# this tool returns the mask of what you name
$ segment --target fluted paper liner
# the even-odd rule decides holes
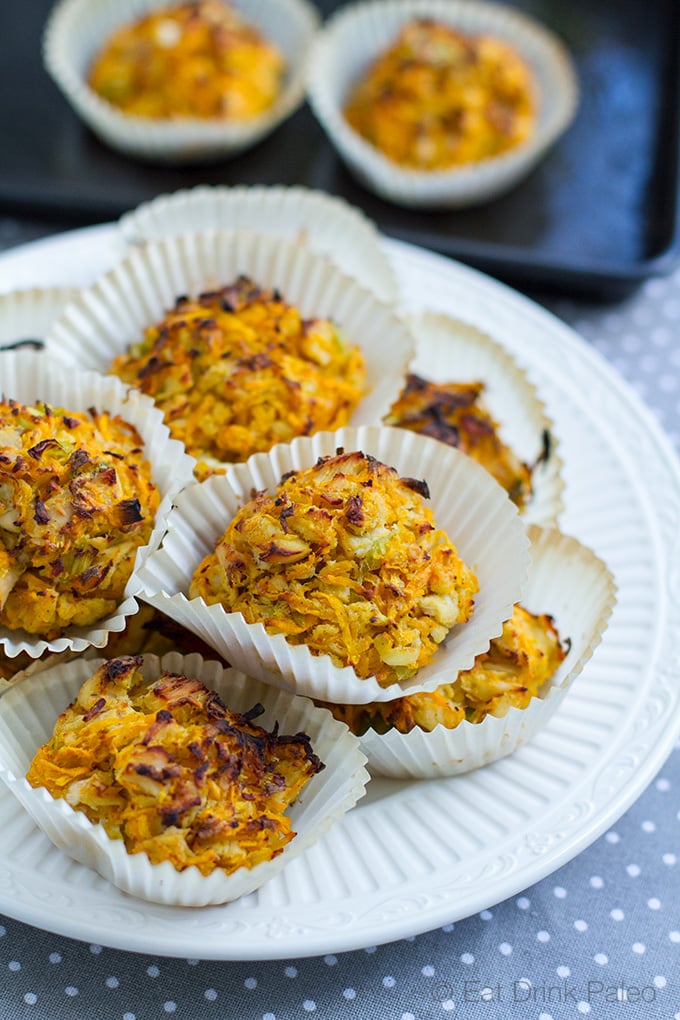
[[[300,187],[220,187],[200,186],[153,198],[121,218],[120,225],[125,240],[131,244],[154,242],[177,234],[216,229],[246,230],[284,238],[307,246],[313,251],[323,255],[386,302],[396,299],[396,278],[388,258],[381,247],[377,229],[360,211],[338,197]]]
[[[57,317],[77,294],[76,288],[58,287],[34,288],[12,291],[0,296],[0,350],[25,340],[41,340]]]
[[[327,767],[312,777],[288,812],[296,835],[279,856],[250,869],[241,868],[229,875],[217,870],[206,878],[193,866],[179,873],[170,863],[152,864],[144,853],[128,854],[122,840],[111,839],[101,825],[91,823],[85,814],[70,807],[64,799],[53,799],[45,788],[33,789],[24,777],[39,746],[49,740],[58,715],[67,708],[85,682],[105,659],[73,661],[26,680],[0,699],[0,777],[46,835],[59,848],[130,895],[146,900],[177,906],[203,906],[231,901],[258,888],[317,840],[363,796],[368,778],[358,740],[326,711],[303,699],[290,696],[232,669],[224,670],[218,662],[206,662],[196,653],[185,657],[174,652],[161,658],[145,656],[142,671],[145,677],[157,676],[162,669],[199,679],[218,693],[229,709],[242,713],[260,702],[266,710],[256,723],[270,730],[278,720],[281,734],[305,732],[310,738],[313,749]]]
[[[353,413],[350,424],[365,424],[380,421],[400,391],[414,347],[410,332],[391,307],[380,300],[323,257],[294,242],[243,231],[209,231],[171,237],[131,252],[127,258],[69,305],[47,337],[48,350],[59,358],[106,373],[113,358],[142,338],[145,328],[159,321],[174,304],[178,295],[193,295],[231,282],[240,274],[247,274],[261,287],[277,287],[286,301],[299,308],[304,317],[326,317],[338,324],[350,343],[360,346],[367,365],[367,392]]]
[[[186,454],[183,444],[171,438],[160,413],[149,398],[127,387],[116,378],[78,370],[59,362],[45,353],[17,351],[0,353],[0,390],[5,396],[26,404],[43,401],[54,407],[84,412],[93,406],[98,410],[118,414],[137,428],[144,442],[145,454],[151,465],[153,478],[161,498],[154,529],[149,542],[137,550],[134,569],[125,590],[125,597],[114,613],[88,627],[69,627],[64,636],[48,641],[24,631],[0,627],[0,643],[11,658],[24,651],[36,659],[46,651],[62,652],[68,649],[80,653],[90,646],[103,647],[110,633],[124,630],[127,616],[136,612],[137,604],[134,597],[139,588],[137,572],[151,550],[159,544],[165,529],[165,521],[177,493],[193,479],[194,460]]]
[[[571,61],[563,45],[548,29],[521,12],[502,5],[474,0],[370,0],[345,6],[326,23],[313,45],[309,66],[307,93],[312,109],[347,167],[365,187],[391,202],[408,207],[463,207],[487,201],[509,190],[531,170],[571,122],[578,102],[578,85]],[[363,76],[374,59],[391,45],[403,25],[416,18],[428,18],[447,24],[467,34],[490,34],[513,45],[533,71],[538,93],[538,120],[531,138],[506,153],[471,164],[440,171],[421,171],[401,167],[386,157],[350,127],[342,112],[351,87]]]
[[[123,112],[99,96],[86,82],[89,66],[112,32],[162,5],[156,0],[60,0],[50,16],[43,38],[43,60],[47,70],[75,111],[105,143],[129,156],[161,163],[184,163],[215,160],[233,155],[251,147],[292,114],[303,101],[308,52],[319,23],[318,11],[308,0],[231,0],[232,5],[259,28],[264,37],[277,45],[284,55],[287,67],[282,91],[270,109],[244,121],[192,118],[156,118],[132,116]]]
[[[473,326],[444,314],[424,313],[406,319],[416,343],[416,355],[411,364],[411,371],[430,381],[441,383],[481,381],[486,386],[481,400],[499,424],[499,435],[523,462],[535,465],[532,475],[532,497],[522,515],[526,524],[550,525],[555,523],[563,509],[563,466],[553,425],[535,387],[523,369],[503,346]],[[538,460],[544,452],[546,459]]]
[[[267,454],[255,454],[246,463],[232,466],[226,476],[212,478],[183,492],[168,520],[168,531],[161,548],[147,562],[141,574],[143,598],[197,634],[235,666],[276,685],[326,702],[355,703],[389,700],[414,691],[430,690],[444,682],[445,677],[471,666],[476,655],[487,649],[491,638],[499,635],[522,591],[528,565],[528,543],[523,524],[504,491],[485,470],[463,454],[432,439],[403,430],[368,426],[321,433],[276,446]],[[228,612],[220,605],[207,606],[202,598],[187,598],[193,573],[254,490],[274,491],[284,473],[313,465],[320,456],[333,455],[340,446],[347,452],[360,450],[393,467],[403,476],[427,480],[436,525],[446,531],[465,563],[474,569],[480,586],[472,619],[454,628],[433,659],[410,680],[384,688],[372,677],[360,680],[352,668],[335,666],[328,655],[313,656],[306,646],[289,644],[283,635],[269,635],[261,623],[248,624],[239,612]]]
[[[444,777],[465,773],[510,754],[533,737],[559,708],[570,687],[600,642],[615,603],[615,584],[607,567],[592,551],[575,540],[556,531],[532,525],[529,529],[531,544],[531,563],[526,591],[521,603],[532,613],[553,615],[562,642],[568,638],[571,644],[568,654],[554,675],[524,709],[511,707],[504,717],[487,716],[480,724],[464,721],[452,730],[439,725],[430,733],[418,727],[405,734],[393,729],[382,735],[370,729],[360,740],[372,772],[396,778],[415,779]]]

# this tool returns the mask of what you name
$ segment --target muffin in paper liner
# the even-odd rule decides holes
[[[140,575],[143,598],[198,635],[235,666],[280,687],[324,701],[356,704],[389,700],[402,695],[435,688],[450,674],[470,667],[476,655],[486,650],[492,637],[498,636],[516,601],[520,599],[528,565],[528,542],[522,521],[503,490],[486,471],[465,455],[432,439],[403,430],[373,425],[316,434],[273,447],[269,453],[253,455],[246,463],[232,466],[226,476],[214,477],[183,492],[168,520],[168,531],[161,547],[147,562]],[[335,666],[328,655],[313,655],[305,645],[290,645],[282,634],[268,634],[262,623],[247,624],[241,614],[187,595],[193,573],[253,491],[274,491],[284,473],[313,465],[320,456],[334,455],[338,449],[363,452],[396,469],[401,476],[427,480],[436,525],[447,533],[464,562],[474,570],[479,582],[474,613],[467,623],[454,627],[431,661],[410,680],[381,688],[374,676],[361,680],[352,668]]]
[[[533,737],[559,708],[568,691],[601,640],[616,601],[616,587],[610,571],[594,553],[575,539],[552,529],[531,525],[528,530],[531,543],[531,562],[527,585],[521,604],[532,613],[553,615],[561,640],[570,642],[568,654],[552,677],[524,709],[511,707],[503,718],[488,714],[481,723],[462,722],[452,730],[439,725],[429,732],[417,727],[405,734],[393,728],[382,735],[370,729],[360,739],[372,773],[397,778],[414,779],[437,778],[462,774],[490,763],[513,752]]]
[[[522,515],[526,524],[550,525],[555,523],[563,509],[563,463],[559,454],[559,444],[551,421],[535,387],[524,370],[501,344],[471,325],[446,315],[426,312],[406,319],[416,342],[416,354],[409,371],[435,383],[469,382],[476,381],[485,383],[481,401],[499,424],[499,435],[522,461],[531,466],[532,495]]]
[[[77,294],[77,289],[64,287],[51,287],[49,288],[33,288],[12,291],[0,296],[0,351],[15,349],[42,349],[42,338],[57,317]]]
[[[278,288],[285,300],[299,309],[304,317],[330,318],[341,328],[350,343],[360,346],[367,366],[367,391],[350,417],[350,424],[357,425],[380,421],[398,394],[414,348],[410,332],[392,309],[323,257],[291,241],[244,231],[216,231],[179,235],[130,251],[128,257],[69,305],[46,339],[48,350],[57,357],[105,373],[114,358],[143,337],[145,328],[160,321],[179,295],[195,296],[202,291],[230,283],[243,273],[260,286]]]
[[[165,530],[165,521],[177,493],[193,479],[194,460],[187,455],[182,444],[171,438],[159,412],[148,398],[127,387],[114,377],[104,377],[94,372],[77,371],[44,354],[27,351],[3,352],[0,361],[0,391],[6,396],[28,405],[41,400],[52,406],[74,411],[84,411],[93,406],[99,410],[117,414],[136,427],[145,444],[145,454],[151,465],[153,479],[159,489],[160,503],[150,541],[137,550],[134,569],[126,587],[124,599],[113,613],[89,627],[69,627],[63,636],[49,640],[18,630],[0,627],[0,643],[6,656],[14,657],[23,652],[36,659],[45,652],[81,652],[90,646],[103,647],[110,633],[123,630],[127,618],[138,610],[135,596],[139,589],[137,574],[140,566],[151,551],[158,545]]]
[[[147,655],[141,668],[145,677],[156,676],[162,669],[196,678],[218,693],[229,709],[244,713],[259,701],[266,710],[257,723],[269,729],[278,721],[281,734],[305,732],[310,738],[313,749],[327,767],[312,777],[288,812],[297,834],[278,857],[249,869],[242,867],[228,876],[218,870],[206,877],[194,865],[179,873],[170,863],[152,864],[144,853],[128,854],[122,840],[111,839],[101,825],[96,825],[61,799],[53,799],[45,788],[32,788],[24,777],[38,747],[49,739],[57,716],[66,709],[84,683],[105,660],[76,660],[28,678],[0,699],[0,777],[45,834],[61,850],[98,873],[126,893],[144,900],[179,906],[203,906],[228,902],[255,890],[280,871],[286,863],[309,847],[363,796],[368,776],[358,739],[324,709],[317,708],[307,699],[293,697],[214,661],[205,661],[197,654],[183,656],[173,653],[160,658]]]
[[[301,187],[211,187],[206,185],[159,196],[123,216],[120,225],[125,240],[131,244],[154,242],[173,235],[213,229],[248,230],[289,239],[305,246],[334,262],[345,274],[354,278],[385,301],[394,301],[397,295],[396,278],[388,258],[381,247],[377,230],[368,218],[341,198]]]
[[[129,116],[103,99],[86,83],[90,63],[112,32],[163,5],[154,0],[62,0],[52,11],[43,35],[43,59],[46,69],[75,111],[105,143],[129,156],[158,163],[186,163],[216,160],[234,155],[254,145],[292,114],[303,102],[307,55],[320,21],[316,8],[306,0],[231,0],[231,4],[260,30],[267,40],[277,45],[283,54],[287,68],[282,91],[272,106],[261,114],[244,121],[204,120],[197,118],[162,119]],[[170,0],[165,6],[175,6],[180,0]]]
[[[523,13],[502,5],[472,0],[369,0],[345,6],[327,22],[315,41],[309,64],[307,92],[313,111],[348,168],[365,187],[387,200],[404,207],[439,208],[460,208],[482,203],[505,193],[526,176],[569,125],[575,114],[578,100],[578,86],[572,62],[562,43],[546,28]],[[525,142],[496,157],[446,170],[420,171],[402,167],[385,156],[350,127],[342,112],[351,87],[360,79],[374,59],[391,45],[402,26],[415,19],[432,19],[471,35],[484,34],[498,38],[513,46],[532,70],[538,93],[538,120],[532,136]]]

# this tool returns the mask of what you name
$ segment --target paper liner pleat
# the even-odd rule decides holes
[[[68,410],[85,412],[91,407],[119,415],[137,428],[144,442],[145,454],[151,465],[153,480],[158,487],[161,499],[152,534],[148,543],[137,550],[134,569],[125,590],[125,597],[113,613],[89,627],[69,627],[64,636],[48,641],[24,631],[0,627],[0,642],[6,655],[13,657],[24,651],[36,659],[46,651],[62,652],[68,649],[79,653],[91,645],[103,647],[110,633],[124,630],[127,617],[136,612],[137,603],[134,597],[139,591],[137,571],[151,551],[158,546],[165,530],[167,516],[178,492],[193,479],[194,460],[187,455],[183,445],[170,437],[161,415],[150,399],[127,387],[114,377],[104,377],[96,373],[75,370],[44,353],[13,351],[0,355],[0,391],[4,396],[29,405],[39,401]]]
[[[481,767],[513,752],[540,731],[558,709],[572,684],[600,642],[615,604],[615,583],[605,564],[587,547],[555,530],[532,525],[529,529],[531,562],[526,590],[521,602],[530,612],[553,615],[561,640],[570,640],[569,652],[554,676],[524,710],[513,707],[501,718],[489,715],[480,723],[463,722],[451,730],[439,725],[430,733],[418,727],[405,734],[393,729],[382,735],[370,729],[360,740],[372,772],[395,778],[420,779],[457,775]]]
[[[276,685],[325,701],[353,703],[388,700],[414,691],[430,690],[444,682],[446,676],[471,666],[476,655],[487,649],[491,638],[499,635],[522,592],[528,565],[528,542],[523,525],[507,495],[486,471],[465,455],[432,439],[400,429],[366,426],[322,433],[276,446],[267,454],[256,454],[244,464],[231,466],[226,476],[211,478],[184,491],[168,520],[168,530],[161,548],[148,561],[140,574],[143,598],[197,634],[234,665]],[[254,489],[273,492],[284,473],[313,465],[320,456],[334,455],[338,447],[348,451],[360,450],[397,469],[401,476],[426,479],[436,524],[446,532],[464,561],[476,572],[480,587],[471,621],[454,628],[431,662],[408,681],[382,688],[374,678],[359,679],[352,668],[335,666],[327,655],[313,656],[304,645],[290,645],[282,635],[269,635],[261,623],[247,624],[240,613],[228,612],[220,605],[206,605],[202,598],[188,599],[190,580],[203,558],[211,552],[240,506],[249,500]]]
[[[310,780],[288,812],[296,835],[279,857],[251,868],[240,868],[229,876],[218,869],[206,878],[193,866],[179,873],[170,863],[152,864],[144,853],[128,854],[122,841],[109,838],[102,826],[91,823],[82,812],[74,810],[62,799],[55,799],[43,788],[32,789],[24,777],[37,748],[49,738],[58,715],[69,705],[82,685],[105,659],[74,661],[29,678],[0,699],[0,777],[53,843],[71,857],[94,870],[125,892],[140,899],[180,906],[202,906],[227,902],[253,891],[280,871],[287,863],[315,842],[363,796],[368,778],[358,740],[327,711],[316,707],[310,700],[293,697],[215,662],[205,662],[197,653],[185,657],[174,652],[161,658],[145,656],[142,671],[146,677],[157,676],[161,669],[197,678],[216,691],[231,710],[244,713],[259,701],[266,710],[256,723],[270,730],[278,720],[280,733],[307,733],[314,751],[327,766]]]
[[[24,340],[41,340],[57,317],[77,294],[77,288],[57,287],[31,288],[13,291],[0,295],[0,346]]]

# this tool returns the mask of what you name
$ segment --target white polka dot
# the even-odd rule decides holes
[[[4,925],[0,925],[0,937],[2,937],[6,935],[7,931]]]
[[[489,910],[482,910],[479,916],[481,920],[487,921],[493,919],[493,913]]]
[[[656,831],[656,826],[654,822],[650,820],[644,820],[641,825],[642,830],[647,833],[652,833]]]
[[[28,992],[23,996],[24,1000],[28,1005],[32,1005],[36,1003],[38,998],[36,994],[32,992]]]
[[[547,943],[550,939],[550,935],[546,930],[542,930],[537,933],[536,937],[539,942],[543,943]]]
[[[396,983],[395,977],[388,975],[383,978],[382,983],[385,988],[393,988]]]
[[[213,988],[207,988],[204,993],[204,997],[209,1001],[214,1001],[217,999],[218,995],[217,991]]]
[[[284,975],[289,978],[293,978],[297,977],[298,971],[294,966],[289,966],[284,969]]]
[[[680,943],[680,931],[674,931],[669,932],[669,939],[674,943]]]
[[[560,886],[556,886],[553,890],[554,896],[560,899],[564,899],[567,895],[567,890]]]
[[[570,976],[571,972],[569,967],[565,966],[559,966],[556,970],[557,975],[561,978],[566,978]]]
[[[370,955],[376,953],[377,947],[375,946],[370,946],[365,948],[365,953]]]
[[[641,871],[640,867],[636,864],[627,865],[626,870],[630,877],[637,877],[640,875]]]
[[[107,987],[111,989],[115,989],[119,987],[119,980],[116,976],[111,976],[106,979],[105,983]]]
[[[450,999],[447,999],[441,1002],[441,1008],[445,1011],[452,1011],[455,1009],[455,1005],[454,1001]]]
[[[635,942],[631,947],[634,953],[640,955],[645,953],[646,949],[645,945],[639,942]]]
[[[539,1016],[539,1020],[553,1020],[553,1016],[550,1014],[542,1012]]]
[[[96,944],[90,944],[89,949],[92,954],[97,955],[101,954],[103,950],[103,946]]]
[[[57,952],[54,952],[49,955],[49,962],[53,964],[57,964],[62,962],[62,958],[61,954]]]
[[[343,990],[343,997],[347,1000],[354,1000],[356,997],[356,992],[353,988],[349,987]]]
[[[460,959],[462,963],[469,966],[474,963],[475,958],[473,954],[466,952],[461,955]]]
[[[78,987],[72,986],[67,986],[65,989],[65,994],[70,997],[76,997],[79,993]]]
[[[618,922],[623,920],[625,916],[623,910],[616,908],[610,911],[610,917],[614,920]]]
[[[403,941],[407,942],[408,943],[413,943],[417,940],[415,936],[406,936]]]
[[[517,907],[522,910],[527,910],[530,906],[530,900],[526,897],[519,897],[516,902]]]
[[[657,910],[661,908],[661,903],[659,899],[655,897],[651,897],[647,902],[648,907],[653,910]]]
[[[257,986],[257,979],[253,977],[249,977],[244,980],[244,987],[249,990],[254,990]]]
[[[585,1014],[589,1014],[591,1011],[591,1007],[589,1003],[585,1001],[582,1001],[577,1004],[577,1009],[580,1013]]]
[[[442,927],[442,932],[449,933],[453,931],[455,926],[453,925],[455,924],[447,924]]]
[[[123,1014],[123,1020],[136,1020],[136,1015],[131,1012],[127,1012]]]
[[[409,1012],[407,1012],[402,1014],[401,1019],[402,1020],[415,1020],[415,1018],[413,1014]]]
[[[588,928],[588,923],[581,919],[579,919],[574,922],[574,927],[577,931],[582,932],[586,931]]]
[[[672,853],[665,853],[662,857],[663,863],[669,866],[675,865],[677,861],[676,855]]]
[[[324,961],[327,966],[333,966],[337,964],[337,957],[333,955],[328,955],[324,957]]]
[[[653,978],[653,983],[655,987],[660,989],[666,987],[667,983],[666,976],[658,975]]]
[[[152,978],[156,978],[161,974],[159,969],[157,965],[152,965],[147,968],[147,975]]]
[[[601,966],[605,966],[608,962],[608,958],[605,954],[601,953],[597,953],[594,957],[594,961]]]
[[[8,969],[12,972],[18,972],[21,968],[21,963],[15,960],[11,960],[8,965]]]
[[[619,834],[614,831],[609,831],[605,836],[606,841],[612,844],[616,844],[620,842],[620,838]]]
[[[592,876],[589,882],[590,886],[595,889],[599,889],[603,888],[604,884],[603,879],[599,876]]]
[[[177,1007],[175,1001],[169,1000],[163,1004],[163,1008],[166,1013],[174,1013]]]
[[[191,958],[186,960],[186,963],[190,966],[195,967],[193,966],[198,966],[200,962],[200,960]]]
[[[422,967],[421,973],[426,977],[430,977],[434,976],[435,972],[435,968],[431,965],[426,965]]]
[[[304,1000],[303,1005],[303,1009],[307,1012],[312,1012],[316,1011],[316,1004],[313,1000]]]
[[[621,337],[621,347],[625,352],[630,354],[635,353],[640,350],[641,344],[640,339],[634,334],[626,334]]]
[[[276,1015],[270,1012],[268,1012],[264,1014],[263,1013],[262,1020],[276,1020]]]
[[[664,778],[661,778],[656,781],[656,789],[662,792],[667,792],[670,788],[671,785],[668,779]]]
[[[506,942],[502,942],[498,947],[500,953],[506,956],[512,954],[512,946]]]

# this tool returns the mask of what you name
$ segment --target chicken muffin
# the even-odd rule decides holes
[[[435,526],[432,511],[423,504],[429,493],[425,482],[399,476],[396,470],[362,452],[339,453],[320,458],[313,467],[288,473],[272,496],[262,492],[240,509],[216,546],[195,571],[190,588],[191,598],[202,597],[207,604],[219,603],[228,611],[241,613],[248,623],[262,622],[270,634],[283,634],[292,644],[305,644],[314,655],[327,654],[337,666],[351,666],[360,678],[374,677],[382,687],[410,678],[433,657],[452,627],[471,618],[478,585],[474,573],[463,563],[449,537]]]

